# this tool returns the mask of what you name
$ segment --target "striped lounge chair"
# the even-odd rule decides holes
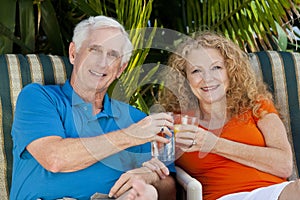
[[[16,100],[19,93],[22,88],[29,83],[34,82],[38,82],[42,84],[63,84],[70,75],[72,70],[72,66],[69,62],[67,57],[41,54],[29,54],[25,55],[15,54],[4,54],[0,56],[0,200],[9,200],[9,189],[11,185],[12,165],[12,149],[11,128]],[[285,116],[284,123],[287,129],[289,139],[294,149],[294,174],[289,178],[293,179],[297,178],[299,173],[297,166],[300,166],[300,100],[300,53],[264,51],[255,53],[249,54],[252,63],[258,77],[262,78],[269,86],[274,95],[276,102]],[[177,179],[180,187],[178,187],[178,199],[189,199],[202,200],[202,191],[201,184],[182,170],[178,168]]]

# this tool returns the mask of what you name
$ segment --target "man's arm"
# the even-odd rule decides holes
[[[161,129],[162,126],[172,126],[172,122],[168,115],[162,113],[154,115],[148,116],[137,123],[132,125],[125,129],[115,131],[95,137],[85,138],[66,138],[64,139],[58,136],[49,136],[34,140],[27,147],[27,149],[38,162],[46,169],[53,172],[70,172],[83,169],[95,163],[96,162],[127,148],[133,146],[140,145],[155,140],[164,143],[170,142],[169,140],[163,137],[156,135]],[[165,133],[169,135],[170,133],[166,128]]]
[[[115,131],[110,133],[90,138],[66,138],[64,139],[58,136],[51,136],[45,137],[35,140],[28,145],[27,149],[38,162],[46,169],[52,172],[70,172],[80,170],[85,168],[105,158],[131,146],[133,146],[139,141],[135,141],[128,136],[122,131]]]

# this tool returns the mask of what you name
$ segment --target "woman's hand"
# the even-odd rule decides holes
[[[211,152],[215,145],[218,139],[219,138],[212,133],[196,126],[192,125],[178,125],[180,126],[176,127],[177,131],[175,138],[177,148],[180,148],[182,151],[187,152],[201,151],[202,152]]]

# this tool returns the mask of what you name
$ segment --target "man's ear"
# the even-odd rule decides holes
[[[127,62],[123,64],[122,64],[119,69],[119,71],[117,75],[117,77],[118,79],[126,68],[128,64],[128,62]]]
[[[76,53],[76,49],[75,44],[74,42],[71,42],[69,46],[69,59],[71,64],[74,64],[75,57]]]

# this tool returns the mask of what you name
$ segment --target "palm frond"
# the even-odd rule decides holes
[[[282,39],[282,30],[288,35],[287,30],[292,30],[291,21],[295,16],[300,19],[299,10],[299,0],[295,1],[287,0],[266,0],[262,1],[256,0],[229,0],[203,1],[191,0],[187,2],[187,7],[191,13],[187,16],[189,28],[192,32],[199,29],[208,28],[211,30],[225,33],[227,37],[231,38],[247,51],[257,51],[263,49],[282,49],[284,45],[279,46],[278,43],[279,34]],[[194,14],[196,13],[201,13],[201,16]]]
[[[33,50],[35,49],[35,35],[36,35],[35,31],[34,12],[33,1],[31,0],[19,0],[19,5],[18,3],[19,9],[19,17],[20,25],[19,23],[20,29],[20,33],[22,42],[30,49]],[[22,49],[22,53],[24,53],[25,54],[30,52],[26,51],[29,49]]]
[[[13,41],[10,39],[14,38],[14,35],[9,35],[10,33],[14,33],[16,22],[15,18],[16,14],[16,5],[17,7],[16,1],[8,0],[3,0],[1,1],[0,12],[0,21],[2,28],[1,27],[0,44],[1,42],[0,48],[0,52],[3,53],[7,53],[12,51],[13,45]]]
[[[43,0],[41,4],[41,22],[43,30],[47,36],[48,42],[49,40],[49,45],[51,45],[51,51],[53,54],[64,55],[65,53],[63,52],[64,48],[59,24],[55,14],[55,11],[52,4],[50,0]]]

